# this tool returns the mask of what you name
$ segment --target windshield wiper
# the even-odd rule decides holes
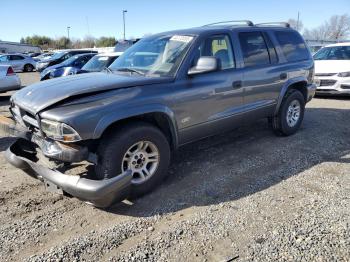
[[[103,71],[105,71],[109,73],[113,73],[113,72],[110,68],[106,67],[105,68],[104,66]]]
[[[143,76],[147,75],[143,72],[132,68],[118,68],[117,71],[121,71],[126,72],[136,73]]]

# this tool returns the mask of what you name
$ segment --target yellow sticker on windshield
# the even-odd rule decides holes
[[[173,41],[185,42],[186,43],[190,42],[193,38],[192,36],[179,35],[175,35],[171,37],[170,40]]]

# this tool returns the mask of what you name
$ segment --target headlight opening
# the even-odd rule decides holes
[[[64,142],[76,142],[81,140],[81,138],[79,134],[71,127],[67,124],[54,121],[45,119],[41,119],[41,129],[44,134],[48,137],[54,140],[56,140]]]

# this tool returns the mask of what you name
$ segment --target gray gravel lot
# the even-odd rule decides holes
[[[133,202],[126,201],[106,210],[100,210],[74,199],[52,194],[45,191],[43,185],[7,164],[3,155],[12,138],[0,138],[0,261],[99,261],[296,261],[350,261],[350,98],[315,98],[307,107],[305,119],[301,129],[295,136],[281,138],[274,136],[264,121],[186,146],[175,153],[167,180],[154,192]],[[9,94],[2,94],[0,98],[0,113],[7,115]],[[23,83],[29,84],[38,80],[38,73],[20,74]]]

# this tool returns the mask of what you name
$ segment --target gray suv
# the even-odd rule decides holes
[[[1,131],[19,138],[5,153],[8,161],[28,174],[43,181],[48,190],[71,195],[100,207],[105,207],[127,197],[137,197],[150,191],[161,182],[166,175],[172,151],[183,145],[236,127],[242,124],[262,118],[267,118],[276,134],[284,136],[292,135],[300,128],[304,115],[305,105],[315,94],[313,59],[300,34],[285,24],[263,24],[255,25],[249,21],[233,21],[190,29],[161,33],[143,39],[128,49],[104,72],[79,75],[46,81],[29,86],[12,95],[10,108],[13,119],[0,117]],[[71,175],[75,163],[85,164],[94,170],[91,174]]]

